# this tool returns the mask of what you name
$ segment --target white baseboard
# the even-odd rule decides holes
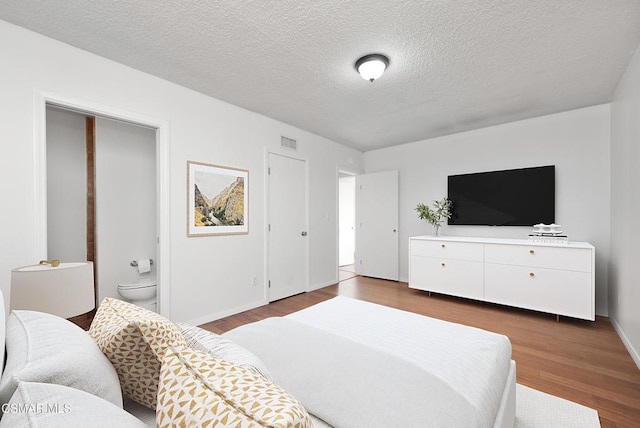
[[[307,291],[314,291],[328,286],[337,284],[339,280],[335,279],[333,280],[327,281],[320,283],[314,284],[309,286],[309,290]]]
[[[256,302],[255,302],[216,313],[208,315],[187,321],[186,323],[197,326],[200,325],[223,318],[243,312],[263,306],[269,303],[267,300],[261,300]]]
[[[633,346],[625,334],[621,327],[615,319],[611,317],[610,320],[615,329],[632,358],[638,367],[640,369],[640,355],[636,349]]]
[[[233,308],[194,319],[184,322],[189,324],[198,326],[213,321],[230,316],[269,304],[267,299],[254,302],[241,306]],[[313,291],[328,286],[336,284],[338,280],[331,280],[309,286],[309,291]]]

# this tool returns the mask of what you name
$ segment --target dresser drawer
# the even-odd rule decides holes
[[[585,272],[558,270],[486,263],[485,268],[484,299],[491,302],[573,317],[594,320],[592,274]]]
[[[452,260],[461,260],[482,262],[484,259],[484,244],[480,243],[474,243],[460,242],[441,240],[414,240],[411,240],[410,254],[416,256],[424,256],[429,257],[444,258]]]
[[[486,245],[485,250],[485,262],[499,264],[525,266],[563,270],[585,272],[591,272],[592,268],[592,250],[583,248],[549,247],[530,245],[504,245],[496,244],[494,245]]]
[[[483,290],[484,264],[480,262],[467,261],[428,257],[412,256],[409,283],[409,287],[423,290],[476,299],[483,299]]]

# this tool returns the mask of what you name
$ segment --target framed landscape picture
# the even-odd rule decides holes
[[[248,234],[248,185],[249,171],[242,169],[196,162],[188,160],[187,164],[188,174],[188,229],[187,233],[188,237],[198,236]]]

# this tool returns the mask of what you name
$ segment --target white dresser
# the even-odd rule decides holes
[[[565,245],[534,243],[527,240],[492,238],[430,236],[419,236],[409,238],[409,287],[417,289],[496,303],[589,320],[595,320],[595,249],[591,244],[583,242],[571,242]]]

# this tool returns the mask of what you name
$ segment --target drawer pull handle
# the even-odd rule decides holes
[[[445,267],[446,266],[444,262],[440,264],[442,265],[440,266]]]
[[[441,244],[441,247],[444,248],[445,248],[445,244]]]
[[[529,250],[530,255],[531,254],[535,254],[535,252],[532,248],[531,250]]]
[[[535,273],[531,272],[529,274],[530,277],[535,277]]]

